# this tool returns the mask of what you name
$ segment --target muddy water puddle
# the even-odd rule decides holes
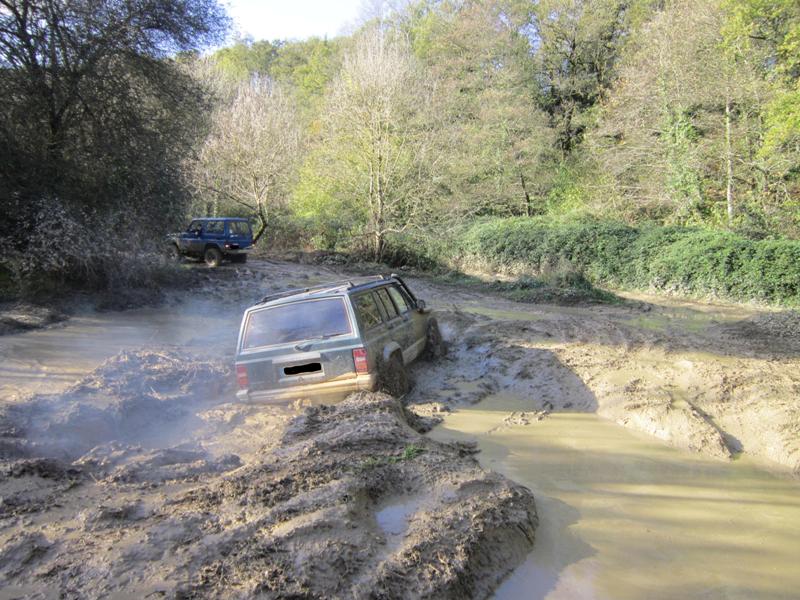
[[[457,411],[430,435],[438,439],[477,439],[482,452],[478,457],[484,466],[501,472],[534,491],[541,520],[531,556],[497,589],[496,599],[542,598],[553,599],[593,598],[618,600],[648,598],[759,599],[797,598],[800,580],[797,558],[800,554],[800,483],[785,475],[772,473],[742,459],[732,463],[717,461],[674,449],[591,414],[562,413],[522,426],[502,422],[513,411],[526,411],[525,399],[493,396],[477,405]]]
[[[399,499],[395,498],[392,502],[384,505],[375,514],[375,519],[386,540],[385,550],[387,554],[393,552],[402,545],[406,533],[410,525],[410,521],[426,500],[426,496],[422,495],[404,496]]]
[[[60,391],[96,367],[106,359],[125,349],[177,347],[197,353],[212,352],[218,355],[233,354],[242,312],[236,308],[223,307],[216,303],[203,302],[179,306],[139,309],[122,312],[99,313],[76,316],[63,325],[48,329],[0,337],[0,399],[12,400],[28,393],[50,393]]]

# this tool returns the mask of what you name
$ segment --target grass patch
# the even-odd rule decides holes
[[[361,463],[360,467],[362,470],[367,469],[371,469],[391,464],[395,464],[415,459],[426,451],[423,447],[415,444],[410,444],[404,448],[403,452],[399,455],[384,455],[371,457]]]

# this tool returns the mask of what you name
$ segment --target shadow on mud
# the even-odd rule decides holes
[[[573,532],[571,528],[579,523],[581,516],[579,511],[571,505],[552,497],[537,495],[537,507],[540,517],[540,524],[537,530],[535,550],[498,588],[495,593],[495,598],[524,598],[528,600],[544,599],[556,589],[563,572],[573,565],[596,555],[596,550]],[[575,589],[575,597],[582,597],[581,591],[588,592],[583,597],[591,597],[591,590],[583,590]]]
[[[504,329],[512,336],[516,328],[527,334],[526,339],[539,343],[574,342],[621,348],[654,347],[667,351],[698,351],[721,356],[759,358],[800,356],[800,312],[791,310],[777,312],[761,310],[742,305],[708,304],[664,298],[636,296],[616,304],[599,305],[583,302],[565,306],[545,303],[519,303],[485,293],[477,293],[452,287],[445,292],[423,280],[413,280],[414,287],[419,287],[441,307],[457,312],[491,318],[500,329]]]

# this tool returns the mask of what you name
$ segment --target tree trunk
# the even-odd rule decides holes
[[[253,239],[254,246],[260,239],[265,232],[267,227],[267,217],[263,206],[259,202],[258,209],[258,215],[260,222],[260,226],[256,234]]]
[[[731,134],[731,102],[728,96],[725,106],[725,140],[726,162],[726,192],[727,210],[728,226],[733,224],[734,215],[733,176],[734,178],[733,167],[733,156]]]
[[[519,176],[520,182],[524,195],[526,216],[529,217],[533,216],[533,212],[532,207],[530,195],[527,188],[524,176],[520,171]]]
[[[380,261],[382,257],[384,241],[383,236],[384,224],[384,192],[382,183],[383,163],[382,153],[379,145],[378,156],[378,164],[376,176],[376,186],[377,208],[375,234],[375,246],[374,251],[376,260]]]

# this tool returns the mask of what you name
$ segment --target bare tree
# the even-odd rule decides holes
[[[193,166],[195,185],[200,195],[211,193],[219,204],[246,209],[260,224],[255,236],[256,243],[264,233],[273,211],[287,202],[291,183],[300,150],[300,132],[294,107],[289,97],[268,79],[255,78],[249,82],[238,85],[228,99],[223,101],[214,114],[211,130]]]
[[[734,59],[733,54],[723,46],[721,30],[724,14],[718,1],[676,0],[652,19],[642,30],[623,61],[618,82],[610,94],[591,144],[605,173],[624,200],[626,196],[636,209],[656,216],[671,214],[682,220],[691,219],[693,212],[719,189],[724,192],[726,217],[729,224],[735,217],[737,169],[747,169],[748,114],[757,106],[757,83],[749,64]],[[606,192],[597,196],[615,196]]]
[[[362,205],[366,216],[366,235],[370,238],[372,251],[377,258],[383,254],[387,234],[404,231],[415,224],[429,207],[433,182],[430,173],[436,162],[430,155],[430,128],[426,126],[428,99],[430,91],[405,39],[392,31],[372,27],[360,35],[351,50],[345,55],[342,70],[333,87],[326,116],[327,134],[324,142],[329,153],[329,168],[324,176],[328,178],[332,195],[343,196]]]
[[[554,130],[548,127],[548,117],[535,103],[536,89],[531,68],[531,45],[523,33],[531,18],[527,11],[515,15],[505,2],[475,2],[448,9],[438,26],[436,43],[425,50],[424,59],[436,78],[438,89],[435,110],[439,119],[435,151],[445,158],[443,182],[456,204],[450,212],[466,216],[474,214],[531,215],[543,209],[542,197],[551,184],[556,159]]]

